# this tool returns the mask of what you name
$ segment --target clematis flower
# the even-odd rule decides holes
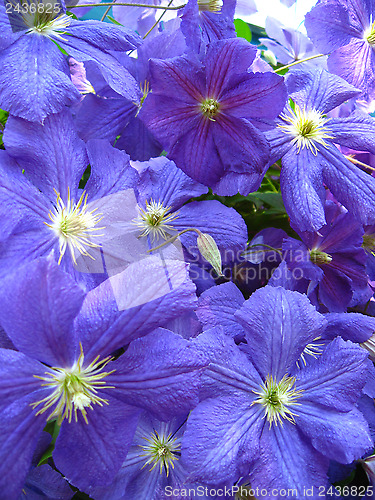
[[[78,21],[67,15],[61,6],[57,12],[49,7],[55,3],[41,2],[35,5],[45,6],[45,11],[33,13],[30,7],[25,13],[15,11],[8,18],[3,0],[0,1],[0,24],[2,32],[2,40],[0,44],[0,64],[3,69],[0,76],[0,107],[15,115],[34,122],[42,122],[47,115],[62,111],[65,107],[77,101],[80,96],[70,78],[68,62],[61,49],[79,62],[92,61],[100,68],[108,84],[120,94],[131,100],[138,102],[140,96],[136,81],[111,53],[134,49],[141,43],[138,35],[120,26],[92,20],[88,21]]]
[[[345,312],[352,300],[354,294],[367,289],[368,277],[366,271],[366,255],[362,247],[363,237],[363,228],[351,215],[332,202],[326,202],[325,213],[327,224],[321,228],[319,233],[297,231],[302,241],[289,237],[283,241],[283,255],[296,281],[303,280],[309,280],[307,294],[317,307],[322,304],[330,312]]]
[[[199,375],[205,361],[189,341],[167,330],[154,330],[157,326],[191,310],[195,297],[193,285],[187,279],[180,287],[153,300],[151,289],[156,286],[147,282],[147,274],[140,270],[141,275],[123,274],[123,296],[135,289],[135,283],[141,279],[150,300],[141,305],[128,296],[129,306],[125,311],[119,311],[110,283],[107,281],[85,296],[81,288],[51,260],[40,259],[18,270],[17,274],[6,279],[6,294],[1,294],[0,322],[18,350],[1,349],[0,414],[0,491],[10,500],[17,500],[26,477],[38,439],[47,421],[54,420],[61,426],[53,454],[54,464],[68,480],[83,490],[110,483],[120,468],[130,447],[141,411],[145,409],[161,420],[185,415],[197,402]],[[110,355],[122,346],[128,346],[125,353],[116,359]],[[187,272],[177,265],[173,274]],[[154,276],[157,286],[161,286],[158,277]]]
[[[268,493],[263,498],[272,499],[272,488],[295,489],[302,499],[304,488],[326,487],[328,483],[327,473],[330,458],[342,463],[350,463],[372,447],[368,424],[355,406],[372,368],[365,351],[358,346],[338,338],[328,345],[320,356],[301,369],[296,363],[307,347],[326,328],[326,322],[304,295],[279,288],[266,286],[253,294],[235,315],[244,328],[247,344],[236,346],[231,338],[217,332],[205,332],[197,338],[210,361],[202,381],[201,402],[190,414],[182,444],[185,466],[191,469],[191,478],[202,482],[232,480],[248,475],[252,488],[264,488]]]
[[[360,89],[365,97],[375,97],[375,91],[375,10],[372,2],[365,0],[352,0],[348,2],[344,0],[337,0],[330,2],[320,2],[306,15],[305,22],[307,33],[319,51],[329,55],[328,60],[328,67],[329,71],[338,75],[354,86]]]
[[[282,168],[280,177],[281,189],[285,206],[293,224],[300,231],[318,231],[326,222],[324,213],[325,193],[324,184],[328,187],[336,199],[346,207],[351,214],[364,224],[371,224],[375,219],[375,180],[347,159],[335,145],[339,144],[360,151],[375,152],[375,120],[371,117],[353,115],[346,118],[327,118],[325,114],[348,99],[359,94],[357,90],[338,77],[330,74],[321,68],[306,68],[302,70],[294,70],[289,73],[287,79],[288,92],[293,101],[292,107],[288,104],[279,118],[277,127],[266,133],[272,149],[272,161],[282,158]]]
[[[260,129],[274,119],[284,104],[286,96],[282,78],[272,73],[251,73],[247,71],[256,56],[257,49],[243,39],[221,40],[210,45],[203,65],[191,57],[183,56],[164,61],[151,60],[151,80],[152,92],[145,100],[140,116],[166,150],[169,158],[191,178],[210,187],[218,194],[232,195],[238,192],[245,195],[259,186],[268,160],[268,144]]]
[[[8,120],[4,137],[7,151],[0,151],[0,194],[1,206],[0,211],[7,222],[0,227],[0,277],[4,276],[26,261],[48,255],[53,249],[57,259],[66,270],[74,273],[74,265],[79,255],[91,255],[92,250],[100,247],[100,240],[105,230],[102,219],[104,213],[98,211],[99,201],[104,198],[109,198],[115,193],[124,191],[135,186],[138,177],[136,171],[130,167],[129,158],[126,154],[111,147],[107,141],[93,141],[86,146],[77,136],[70,113],[66,111],[46,118],[44,125],[32,124],[22,119],[12,117]],[[84,191],[79,189],[79,183],[90,161],[91,167],[91,174]]]

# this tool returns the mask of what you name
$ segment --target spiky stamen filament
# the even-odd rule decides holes
[[[298,405],[297,401],[301,396],[303,390],[297,390],[295,387],[295,377],[290,377],[286,375],[278,382],[274,379],[272,375],[267,375],[265,382],[261,386],[259,391],[252,391],[259,396],[252,404],[260,404],[264,409],[265,414],[264,416],[269,423],[270,427],[273,423],[282,425],[284,419],[294,424],[294,417],[298,415],[292,411],[290,407]]]
[[[364,31],[363,38],[370,44],[368,45],[374,46],[375,44],[375,20],[373,23],[372,19],[372,15],[371,14],[370,21],[370,26]]]
[[[64,40],[61,35],[65,33],[65,29],[71,24],[71,17],[62,12],[61,5],[57,2],[44,2],[40,0],[31,0],[25,1],[22,5],[21,14],[24,22],[29,29],[25,32],[28,34],[37,34],[49,37],[53,36]],[[17,2],[10,0],[14,7]]]
[[[134,103],[138,108],[136,115],[137,117],[141,110],[145,100],[150,92],[151,92],[150,87],[149,81],[145,80],[143,84],[141,81],[140,85],[140,89],[142,93],[142,98],[141,96],[139,104]]]
[[[139,208],[140,215],[132,222],[142,230],[140,237],[151,235],[152,242],[161,238],[167,240],[171,234],[167,233],[174,230],[173,226],[169,224],[178,217],[178,212],[171,212],[171,206],[166,207],[160,202],[156,202],[151,199],[150,201],[146,201],[146,209]]]
[[[179,460],[181,446],[180,439],[176,438],[170,432],[167,436],[164,432],[158,433],[155,429],[150,438],[144,437],[148,444],[146,445],[139,445],[144,452],[141,456],[147,457],[147,460],[142,468],[152,464],[150,471],[159,466],[160,475],[164,469],[168,477],[170,467],[174,468],[174,461]]]
[[[212,98],[204,99],[200,106],[200,109],[203,115],[212,121],[215,121],[214,117],[218,114],[220,109],[220,105],[219,102]]]
[[[329,120],[320,112],[314,109],[307,110],[305,107],[301,109],[296,103],[294,106],[294,110],[289,109],[289,114],[282,113],[280,116],[283,121],[287,123],[287,125],[279,125],[277,126],[283,130],[283,132],[292,136],[292,143],[297,145],[297,154],[301,149],[305,148],[309,149],[316,157],[317,153],[317,148],[316,144],[320,144],[326,148],[328,145],[325,141],[325,139],[333,139],[333,137],[327,134],[325,125]]]
[[[222,8],[223,4],[222,0],[198,0],[198,5],[199,11],[220,12]]]
[[[365,349],[369,352],[369,356],[372,361],[375,362],[375,332],[371,337],[364,342],[360,344],[361,347]]]
[[[314,338],[312,343],[309,343],[304,349],[300,357],[296,362],[297,365],[300,369],[300,365],[299,364],[301,360],[305,367],[306,366],[306,362],[305,355],[312,356],[315,360],[323,351],[324,344],[322,343],[316,342],[321,339],[321,336],[317,336],[319,337]]]
[[[316,249],[312,249],[311,251],[310,249],[310,261],[318,266],[330,263],[332,261],[332,257],[329,253],[322,252]]]
[[[70,199],[70,193],[68,189],[68,197],[66,205],[56,190],[57,198],[56,206],[48,214],[51,223],[44,222],[54,233],[59,238],[60,256],[58,261],[59,265],[68,247],[73,261],[76,265],[76,260],[75,253],[78,252],[82,255],[95,259],[88,253],[87,248],[98,248],[102,245],[90,241],[92,237],[100,237],[104,234],[97,234],[97,231],[103,230],[105,227],[95,227],[102,219],[101,214],[96,214],[96,209],[88,212],[87,205],[87,195],[84,191],[76,204]]]
[[[363,240],[362,247],[366,252],[370,254],[375,255],[375,234],[364,234],[363,236]]]
[[[102,360],[97,356],[88,366],[84,367],[84,356],[82,346],[80,343],[80,355],[78,359],[70,369],[53,367],[49,371],[45,372],[45,377],[34,375],[34,377],[43,381],[41,387],[50,387],[54,390],[50,395],[43,399],[31,404],[34,409],[40,405],[44,405],[38,411],[36,415],[42,414],[54,406],[54,408],[46,420],[56,418],[59,426],[66,417],[71,424],[73,412],[77,423],[77,415],[78,409],[81,413],[87,425],[88,423],[86,408],[93,409],[92,404],[98,404],[99,406],[108,405],[108,401],[98,396],[98,389],[112,389],[116,387],[107,385],[103,379],[116,371],[102,372],[105,367],[113,358],[109,356]]]

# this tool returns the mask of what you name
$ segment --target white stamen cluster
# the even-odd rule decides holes
[[[73,203],[68,192],[68,199],[66,205],[62,200],[59,193],[57,193],[57,201],[54,210],[49,212],[50,224],[44,223],[49,227],[59,239],[60,255],[58,263],[60,264],[61,260],[65,253],[68,247],[73,261],[76,265],[75,251],[87,257],[94,258],[88,253],[87,248],[97,248],[101,245],[91,241],[91,237],[99,237],[103,235],[95,233],[104,227],[96,227],[97,223],[102,219],[101,214],[96,214],[96,209],[89,211],[87,209],[87,195],[83,192],[77,203]]]
[[[61,6],[57,3],[47,2],[45,3],[40,0],[32,0],[23,5],[21,12],[22,17],[26,25],[30,29],[25,33],[32,34],[38,34],[49,37],[53,36],[63,40],[61,35],[65,33],[65,29],[71,24],[71,17],[61,12]]]
[[[252,404],[259,404],[264,408],[265,416],[270,426],[275,422],[275,426],[279,423],[283,424],[283,420],[285,419],[294,424],[294,417],[298,415],[292,411],[290,407],[298,405],[297,400],[300,398],[303,391],[295,389],[295,377],[289,377],[286,375],[278,382],[274,379],[272,375],[267,375],[265,382],[261,386],[259,391],[252,391],[259,396]]]
[[[93,409],[91,404],[97,404],[100,406],[107,405],[108,401],[98,396],[98,389],[107,389],[114,388],[114,386],[108,386],[103,379],[115,371],[103,372],[104,367],[114,358],[108,357],[100,361],[98,356],[86,367],[83,366],[84,362],[84,355],[81,345],[81,351],[80,356],[71,368],[67,369],[54,367],[45,373],[46,377],[34,376],[43,381],[41,387],[50,387],[54,389],[50,395],[43,399],[30,405],[34,408],[43,405],[35,415],[42,414],[55,405],[47,420],[56,418],[59,425],[66,417],[71,424],[73,412],[77,423],[77,412],[80,411],[86,423],[88,424],[86,408]]]
[[[140,214],[133,222],[142,230],[141,237],[150,235],[152,242],[161,238],[165,240],[169,238],[170,234],[167,233],[174,230],[170,223],[178,217],[178,212],[174,212],[170,213],[172,207],[164,207],[162,203],[151,200],[150,202],[146,201],[146,209],[139,208]]]
[[[168,477],[170,467],[174,468],[174,461],[179,459],[180,453],[180,446],[181,448],[180,440],[176,438],[170,433],[168,435],[163,432],[159,434],[155,429],[150,438],[144,437],[148,444],[143,446],[140,445],[144,453],[141,456],[148,458],[143,467],[143,468],[148,465],[152,465],[149,470],[152,470],[159,465],[160,475],[164,469]]]
[[[199,11],[220,12],[223,5],[223,1],[221,0],[198,0],[198,3]]]
[[[320,335],[313,340],[313,342],[308,344],[304,349],[301,355],[299,360],[296,361],[297,366],[300,368],[299,362],[302,361],[302,362],[306,367],[306,361],[305,356],[312,356],[315,360],[323,351],[324,344],[323,343],[315,342],[321,339]]]
[[[292,136],[292,143],[297,145],[297,154],[302,149],[306,147],[308,149],[315,155],[317,154],[317,143],[325,147],[328,146],[324,139],[333,139],[333,137],[327,134],[325,126],[329,120],[320,112],[314,109],[301,109],[296,103],[294,110],[290,109],[288,114],[282,113],[280,116],[287,125],[278,125],[285,133]]]

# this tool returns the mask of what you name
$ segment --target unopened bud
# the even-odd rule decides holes
[[[213,237],[206,233],[201,233],[198,235],[197,242],[198,248],[203,258],[209,262],[219,276],[223,276],[222,271],[222,264],[221,255],[216,243]]]

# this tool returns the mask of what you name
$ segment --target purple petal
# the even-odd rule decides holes
[[[239,322],[244,326],[248,342],[244,348],[256,368],[264,379],[270,374],[279,379],[289,372],[299,358],[307,344],[324,331],[327,322],[323,318],[310,303],[306,296],[293,291],[267,286],[253,293],[243,306],[235,315]]]
[[[319,50],[326,53],[345,45],[349,44],[354,38],[362,38],[362,32],[358,31],[351,25],[347,9],[339,2],[333,3],[319,3],[306,15],[305,24],[308,35]]]
[[[147,262],[143,260],[134,267],[129,266],[126,270],[103,283],[88,293],[76,321],[75,326],[78,335],[85,338],[85,352],[88,357],[96,357],[99,352],[107,355],[116,349],[126,345],[133,340],[149,333],[159,326],[192,309],[196,301],[195,288],[187,276],[185,264],[177,261],[167,261],[163,263],[151,257]]]
[[[345,312],[352,298],[353,293],[352,291],[351,280],[343,273],[334,269],[330,264],[324,265],[324,275],[319,285],[319,289],[318,293],[320,302],[325,305],[329,312]]]
[[[90,176],[85,188],[85,190],[91,198],[102,198],[120,191],[124,191],[135,187],[138,180],[138,175],[135,169],[130,166],[129,157],[126,153],[119,150],[111,146],[107,140],[100,140],[92,139],[87,144],[87,149],[91,170]]]
[[[53,454],[53,458],[57,467],[71,483],[83,490],[88,490],[93,486],[103,486],[110,483],[122,465],[132,441],[141,412],[135,408],[115,399],[115,391],[113,389],[110,397],[108,393],[104,396],[108,403],[102,406],[94,405],[92,412],[87,412],[88,425],[84,420],[80,412],[78,410],[78,422],[73,421],[69,424],[67,420],[63,421]]]
[[[184,415],[198,403],[198,391],[201,371],[207,364],[207,360],[193,343],[167,330],[160,328],[150,334],[132,342],[126,352],[115,362],[111,366],[117,371],[106,379],[109,384],[113,384],[116,388],[116,397],[127,403],[149,411],[161,420],[167,420],[176,415]]]
[[[31,409],[30,404],[39,398],[43,398],[41,392],[35,392],[14,402],[0,413],[0,455],[2,458],[0,466],[0,491],[7,495],[2,497],[7,500],[18,500],[28,472],[31,465],[33,455],[37,442],[45,424],[45,415],[36,416],[34,411]]]
[[[66,201],[70,190],[70,195],[75,198],[79,182],[88,164],[84,143],[78,138],[71,115],[67,110],[58,114],[54,114],[45,119],[43,125],[35,124],[19,118],[9,118],[4,135],[4,142],[8,152],[25,170],[25,175],[52,201],[56,200],[56,190]]]
[[[375,81],[374,69],[375,67],[375,57],[373,49],[364,39],[354,40],[349,44],[334,51],[328,58],[328,66],[329,70],[337,74],[354,86],[363,90],[366,95],[370,94],[372,96],[374,91]]]
[[[375,179],[370,175],[364,172],[344,157],[340,151],[335,147],[330,146],[327,148],[319,148],[319,152],[322,157],[323,171],[323,179],[336,199],[346,207],[355,218],[365,224],[370,224],[375,222],[375,207],[374,203],[375,193]]]
[[[35,500],[40,500],[43,496],[53,500],[53,499],[64,500],[70,500],[74,494],[74,491],[69,486],[67,482],[60,473],[53,469],[49,465],[45,464],[31,470],[28,475],[24,486],[25,496],[20,499]]]
[[[307,491],[320,491],[320,487],[329,485],[327,476],[329,461],[314,449],[295,425],[287,422],[282,426],[272,426],[270,430],[265,424],[260,443],[260,458],[254,469],[250,471],[250,479],[252,488],[264,489],[268,492],[274,492],[271,497],[270,493],[264,497],[268,500],[276,498],[281,499],[281,495],[274,496],[275,491],[292,491],[297,492],[297,498],[303,498]],[[311,498],[318,499],[316,492]]]
[[[139,195],[138,199],[143,205],[146,201],[155,200],[162,202],[164,206],[172,207],[173,211],[180,209],[189,199],[207,193],[208,188],[194,181],[183,172],[170,160],[164,157],[153,158],[141,165],[144,168],[140,174],[140,181],[138,185],[138,189]]]
[[[16,347],[29,356],[53,366],[71,366],[75,360],[75,352],[78,347],[71,332],[73,321],[81,307],[84,297],[84,293],[71,277],[60,270],[57,264],[50,259],[41,259],[19,269],[16,274],[7,278],[1,291],[1,297],[0,322]],[[26,333],[32,331],[32,335]]]
[[[200,297],[196,313],[202,325],[204,330],[217,326],[222,326],[225,334],[233,338],[243,336],[243,329],[239,323],[234,319],[234,313],[244,304],[244,298],[242,294],[236,286],[231,281],[211,288],[204,292]]]
[[[332,339],[337,336],[341,337],[345,340],[349,340],[353,342],[360,343],[364,342],[370,338],[375,331],[375,318],[358,313],[330,313],[325,315],[326,320],[328,321],[328,325],[324,333],[324,336]]]
[[[50,39],[36,34],[29,34],[20,37],[17,41],[0,53],[0,64],[2,68],[0,76],[0,107],[9,111],[13,115],[18,116],[34,122],[42,122],[47,115],[58,112],[77,101],[80,95],[70,79],[68,65],[64,56]]]
[[[360,91],[341,78],[328,72],[322,68],[312,67],[294,70],[289,72],[286,81],[289,94],[294,101],[302,108],[305,107],[315,109],[325,114],[350,98],[359,96]]]
[[[241,474],[241,470],[248,470],[249,466],[256,458],[259,450],[259,438],[264,424],[260,415],[262,410],[260,406],[251,406],[246,394],[207,400],[201,403],[189,416],[186,430],[183,437],[182,450],[184,464],[191,473],[190,477],[195,481],[201,481],[205,483],[219,483],[229,480],[235,481]]]
[[[326,407],[328,411],[343,412],[351,411],[359,398],[366,381],[369,368],[369,363],[366,350],[348,341],[344,341],[340,338],[335,338],[324,350],[322,354],[305,368],[297,372],[297,382],[298,388],[304,391],[299,401],[302,405],[298,407],[297,413],[303,412],[306,404],[320,408]]]
[[[327,129],[334,138],[334,142],[349,148],[360,151],[368,151],[375,155],[375,142],[374,138],[375,132],[375,119],[369,116],[362,115],[364,116],[350,116],[346,118],[334,118],[330,119],[327,125]]]
[[[257,49],[243,38],[234,38],[232,39],[220,40],[210,45],[207,54],[205,62],[207,74],[207,88],[206,95],[220,100],[225,94],[226,88],[235,74],[245,73],[251,65],[256,55]]]
[[[284,157],[282,161],[282,168],[280,177],[281,189],[285,206],[292,223],[301,231],[319,230],[326,223],[324,211],[325,191],[323,184],[321,166],[318,158],[316,157],[305,148],[298,153],[296,147],[293,147]]]

